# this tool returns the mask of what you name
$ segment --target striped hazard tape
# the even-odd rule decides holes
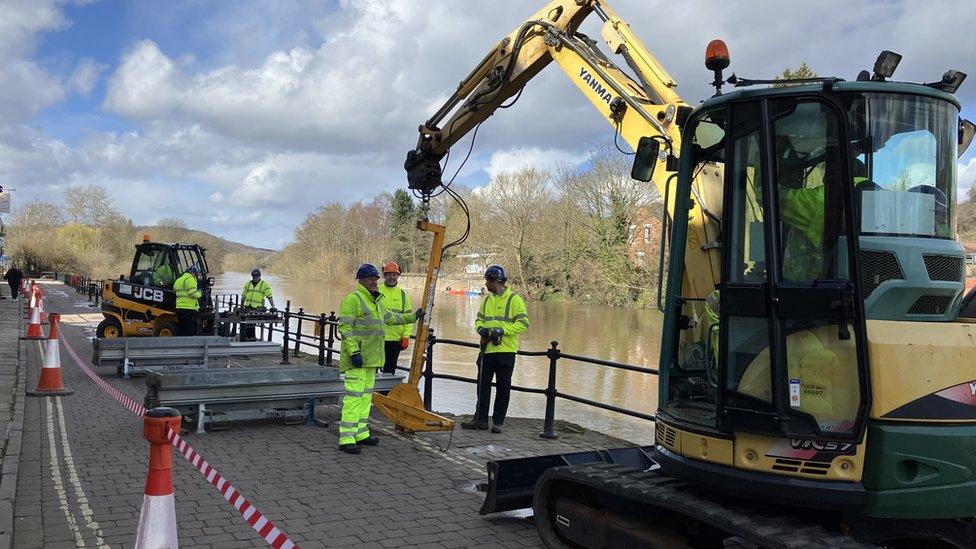
[[[249,525],[274,549],[298,549],[297,545],[292,542],[284,532],[279,529],[255,507],[177,433],[167,429],[167,437],[174,448],[218,490],[221,494],[242,516]],[[142,418],[146,413],[146,408],[98,376],[75,352],[66,339],[60,338],[62,343],[76,365],[95,383],[129,410]]]

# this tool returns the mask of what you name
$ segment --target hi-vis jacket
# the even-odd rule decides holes
[[[496,345],[490,342],[486,346],[485,353],[514,353],[518,351],[518,335],[528,328],[529,322],[524,300],[517,294],[513,293],[509,287],[501,296],[489,293],[482,303],[475,322],[475,329],[500,327],[504,332],[500,344]]]
[[[383,296],[383,304],[389,312],[402,314],[411,313],[413,310],[410,299],[404,290],[398,286],[389,287],[382,283],[377,286],[379,291]],[[412,325],[408,324],[404,325],[385,325],[385,341],[398,341],[404,337],[409,338],[412,332]]]
[[[381,368],[385,361],[384,338],[384,326],[389,325],[411,324],[417,320],[414,312],[403,314],[387,310],[383,302],[385,297],[381,294],[374,298],[366,288],[360,284],[355,291],[346,296],[340,306],[338,329],[342,337],[339,371],[344,371],[354,368],[351,357],[356,351],[361,353],[364,368]]]
[[[272,299],[272,292],[269,284],[265,280],[261,279],[255,284],[252,279],[245,283],[242,294],[244,307],[253,308],[259,308],[263,307],[265,298]]]
[[[180,309],[199,310],[199,300],[202,296],[202,292],[199,291],[196,277],[191,272],[186,272],[173,283],[173,288],[176,294],[176,308]]]

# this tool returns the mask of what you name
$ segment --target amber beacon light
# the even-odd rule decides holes
[[[715,78],[712,84],[716,89],[716,95],[720,95],[723,82],[722,71],[730,65],[730,58],[727,46],[722,40],[714,39],[707,45],[705,53],[705,65],[707,69],[714,71]]]

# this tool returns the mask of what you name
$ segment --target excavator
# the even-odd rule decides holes
[[[714,77],[715,95],[693,109],[677,94],[676,83],[605,0],[553,0],[498,42],[425,124],[405,163],[409,187],[426,200],[448,190],[441,164],[451,147],[499,109],[510,106],[530,80],[554,60],[635,154],[631,173],[635,186],[651,180],[664,198],[665,226],[670,235],[660,307],[664,315],[654,445],[489,462],[484,514],[531,507],[540,537],[548,547],[870,547],[976,547],[976,319],[959,316],[964,289],[964,252],[955,235],[956,160],[971,143],[976,126],[961,117],[955,93],[967,75],[954,69],[926,84],[891,80],[902,56],[887,50],[855,78],[751,79],[722,75],[731,63],[727,47],[719,39],[707,44],[705,64]],[[631,69],[629,75],[578,28],[593,13],[602,21],[602,42]]]
[[[214,279],[210,277],[205,248],[196,244],[164,243],[151,241],[149,235],[144,235],[142,243],[137,244],[129,276],[103,282],[101,310],[104,318],[96,328],[96,338],[140,337],[145,336],[169,337],[177,335],[176,295],[172,288],[173,283],[190,265],[195,265],[201,270],[199,287],[204,296],[200,300],[200,335],[215,334],[215,316],[211,295]]]

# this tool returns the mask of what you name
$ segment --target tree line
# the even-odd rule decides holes
[[[663,205],[653,184],[636,182],[629,177],[630,161],[608,143],[593,151],[583,166],[561,166],[550,171],[528,168],[496,175],[485,186],[473,189],[453,186],[470,211],[470,234],[463,244],[450,249],[444,259],[444,271],[458,270],[463,263],[458,257],[476,254],[486,263],[499,263],[507,269],[511,283],[530,298],[553,301],[566,299],[620,306],[652,303],[656,286],[656,252],[651,252],[644,266],[635,262],[632,247],[639,218],[659,224]],[[424,216],[420,203],[402,189],[347,206],[334,202],[323,205],[304,220],[291,241],[272,261],[273,272],[306,279],[346,280],[361,262],[395,260],[404,271],[424,272],[430,248],[429,236],[416,229],[416,221]],[[448,243],[464,233],[469,222],[461,206],[445,192],[433,199],[425,215],[433,222],[446,225]],[[657,249],[657,237],[649,247]]]
[[[218,272],[224,269],[248,270],[266,258],[250,250],[237,249],[225,241],[207,233],[189,229],[183,220],[176,218],[161,219],[153,227],[139,227],[120,213],[105,188],[97,185],[64,189],[60,201],[30,201],[14,211],[7,226],[7,255],[25,271],[32,274],[48,271],[82,274],[99,278],[113,278],[129,272],[136,246],[147,233],[153,241],[197,243],[205,247],[211,270]]]

